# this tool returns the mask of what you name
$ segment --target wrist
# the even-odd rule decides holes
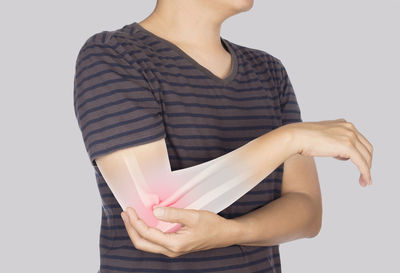
[[[234,218],[230,219],[226,219],[225,217],[225,227],[227,228],[223,228],[222,231],[224,235],[223,237],[225,238],[224,247],[233,245],[238,244],[240,244],[242,236],[243,236],[243,231],[242,226],[238,220],[237,222]]]
[[[290,155],[293,155],[301,153],[301,146],[298,140],[298,131],[296,127],[295,123],[290,123],[282,126],[277,129],[279,129],[283,132],[282,135],[284,135],[285,139],[285,143]]]

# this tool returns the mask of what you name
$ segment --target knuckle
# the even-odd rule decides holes
[[[140,240],[136,241],[134,244],[135,248],[139,249],[143,249],[143,242]]]
[[[170,251],[173,252],[178,252],[179,250],[179,248],[177,244],[176,243],[176,242],[172,243],[168,243],[164,246]]]
[[[167,256],[171,258],[175,258],[179,256],[179,254],[178,253],[174,253],[170,252],[171,253],[167,253]]]
[[[352,137],[348,137],[350,136],[346,137],[344,140],[344,143],[346,147],[351,148],[353,145],[353,141]]]
[[[133,242],[133,244],[136,249],[140,249],[140,248],[137,242]]]
[[[169,249],[175,253],[175,252],[179,252],[179,250],[180,250],[178,246],[174,245],[170,246]]]
[[[351,122],[347,121],[349,122],[346,122],[346,125],[350,128],[355,129],[355,125]]]
[[[179,243],[175,245],[175,248],[174,252],[180,252],[178,253],[190,251],[191,250],[190,245],[190,243],[186,242],[181,242],[183,243]]]
[[[164,252],[163,254],[169,257],[170,258],[174,258],[175,256],[175,254],[171,252]]]
[[[170,249],[174,252],[177,253],[175,252],[179,252],[183,251],[183,246],[180,244],[176,244],[172,245]]]
[[[191,213],[192,218],[194,222],[194,223],[198,223],[200,220],[200,214],[195,211],[191,211],[190,213]]]
[[[355,131],[350,129],[347,129],[346,132],[346,136],[352,141],[354,141],[357,137],[357,135]]]
[[[172,244],[168,243],[165,245],[165,249],[166,248],[171,251],[175,252],[176,251],[176,247],[175,244]]]
[[[357,139],[358,137],[357,138],[357,133],[355,131],[351,130],[350,133],[352,139]]]

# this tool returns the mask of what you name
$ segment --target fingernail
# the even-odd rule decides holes
[[[158,207],[153,210],[153,214],[157,217],[162,217],[164,214],[164,208],[162,207]]]

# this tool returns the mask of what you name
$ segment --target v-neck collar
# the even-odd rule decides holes
[[[226,85],[234,79],[237,73],[238,69],[238,62],[236,52],[226,40],[220,36],[220,39],[225,48],[228,50],[231,56],[231,69],[229,74],[225,78],[221,78],[217,76],[208,69],[199,63],[180,48],[178,46],[171,42],[153,33],[146,29],[137,22],[136,21],[131,24],[132,28],[137,28],[151,36],[165,43],[174,49],[176,53],[180,55],[184,58],[190,62],[197,68],[202,71],[206,74],[212,79],[218,83]]]

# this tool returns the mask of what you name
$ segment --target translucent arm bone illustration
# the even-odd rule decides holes
[[[124,210],[128,207],[133,207],[138,215],[142,219],[150,226],[155,227],[165,232],[173,232],[180,228],[180,224],[161,221],[153,216],[152,212],[153,206],[171,206],[179,208],[208,210],[217,213],[230,205],[254,187],[291,155],[287,153],[280,153],[284,148],[286,142],[282,142],[283,137],[275,137],[269,142],[265,139],[271,132],[249,142],[235,150],[207,162],[179,170],[171,171],[166,145],[164,139],[120,150],[98,158],[96,162],[103,176],[118,202]]]

